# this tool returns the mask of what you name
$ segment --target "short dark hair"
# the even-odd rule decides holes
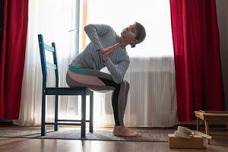
[[[131,47],[135,47],[136,44],[141,43],[144,39],[145,39],[146,35],[145,29],[143,25],[137,22],[136,21],[135,25],[137,33],[136,38],[137,41],[139,41],[135,44],[132,44]]]

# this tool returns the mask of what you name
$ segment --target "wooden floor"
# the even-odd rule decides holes
[[[77,140],[66,140],[44,139],[38,139],[18,138],[0,138],[0,152],[187,152],[205,152],[203,151],[212,152],[227,152],[228,150],[228,140],[226,139],[221,143],[215,143],[212,145],[208,145],[207,149],[203,150],[194,150],[196,149],[191,150],[181,149],[177,150],[173,149],[169,149],[169,146],[167,142],[135,142],[111,141],[107,141]]]

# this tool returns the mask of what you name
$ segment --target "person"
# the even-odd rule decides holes
[[[71,63],[67,72],[66,77],[66,82],[70,87],[74,87],[85,86],[95,90],[113,90],[112,99],[112,105],[114,117],[115,125],[112,133],[116,136],[133,137],[139,134],[135,131],[126,127],[125,127],[123,119],[126,106],[129,89],[129,84],[125,79],[124,81],[124,76],[129,66],[130,61],[126,49],[127,44],[134,47],[145,39],[146,34],[145,29],[143,25],[137,22],[127,27],[122,31],[120,36],[116,34],[116,33],[111,26],[103,24],[90,24],[85,26],[84,29],[90,40],[90,43],[86,47]],[[99,71],[105,66],[111,74],[107,74]]]

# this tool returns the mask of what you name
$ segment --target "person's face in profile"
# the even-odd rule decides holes
[[[137,31],[135,25],[136,24],[133,24],[129,26],[124,29],[123,30],[121,33],[121,37],[123,38],[125,42],[132,45],[132,44],[136,44],[137,40],[136,39]]]

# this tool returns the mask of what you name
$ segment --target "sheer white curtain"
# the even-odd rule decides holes
[[[125,1],[117,0],[87,0],[88,7],[84,11],[87,18],[87,23],[101,23],[110,24],[118,33],[126,26],[136,21],[141,23],[145,26],[147,33],[146,41],[132,49],[127,47],[131,59],[131,63],[125,78],[129,81],[131,85],[125,117],[125,122],[127,126],[141,126],[160,127],[171,126],[176,123],[176,101],[174,71],[172,52],[172,45],[169,8],[169,0],[123,0]],[[75,30],[76,16],[76,0],[30,0],[29,7],[29,19],[26,54],[22,93],[19,119],[16,123],[22,125],[39,125],[41,116],[41,87],[42,83],[40,59],[37,36],[38,33],[43,34],[46,41],[55,41],[56,43],[60,76],[60,85],[65,87],[65,76],[68,64],[70,63],[77,53],[75,44],[76,38]],[[95,126],[112,126],[114,122],[111,104],[111,92],[107,93],[95,93],[94,100],[94,110]],[[65,118],[80,118],[80,100],[75,97],[61,97],[60,107],[59,111],[61,112],[60,117]],[[53,104],[53,97],[48,97],[48,103],[47,108],[48,112],[47,119],[52,121],[54,112]],[[83,0],[80,5],[86,6],[83,3],[87,1]],[[86,19],[81,17],[81,24]],[[83,38],[83,34],[80,33],[80,38]],[[81,25],[80,32],[82,32],[83,27]]]
[[[129,81],[131,85],[128,100],[125,116],[125,122],[127,126],[159,127],[166,127],[174,125],[177,121],[176,112],[176,97],[174,64],[171,28],[169,0],[115,0],[111,1],[103,0],[87,0],[88,4],[87,13],[87,23],[102,23],[111,25],[117,33],[120,33],[122,29],[136,21],[141,23],[145,26],[147,34],[145,41],[134,48],[127,48],[129,54],[131,58],[131,63],[126,75],[125,79]],[[105,94],[96,94],[97,98],[95,100],[97,106],[100,110],[97,111],[102,117],[100,124],[107,126],[113,126],[111,104],[110,106],[111,97],[111,93]]]
[[[41,116],[41,91],[42,81],[41,70],[40,57],[37,37],[39,33],[43,34],[45,41],[51,43],[52,41],[56,42],[58,63],[59,64],[60,80],[60,85],[65,87],[65,76],[67,67],[76,54],[76,50],[75,41],[76,39],[74,31],[70,30],[75,29],[76,17],[76,0],[69,0],[65,1],[61,0],[29,0],[29,12],[28,31],[27,40],[26,55],[24,71],[22,93],[20,111],[19,120],[15,123],[22,125],[39,125]],[[74,101],[77,100],[75,97],[61,97],[60,100],[64,100],[64,102],[60,102],[60,117],[72,117],[78,114],[76,108],[78,103]],[[48,97],[47,111],[48,111],[47,119],[52,120],[54,112],[53,103],[53,97]],[[52,82],[48,84],[52,86],[53,78],[53,77],[48,79]],[[53,76],[52,73],[48,73]]]

